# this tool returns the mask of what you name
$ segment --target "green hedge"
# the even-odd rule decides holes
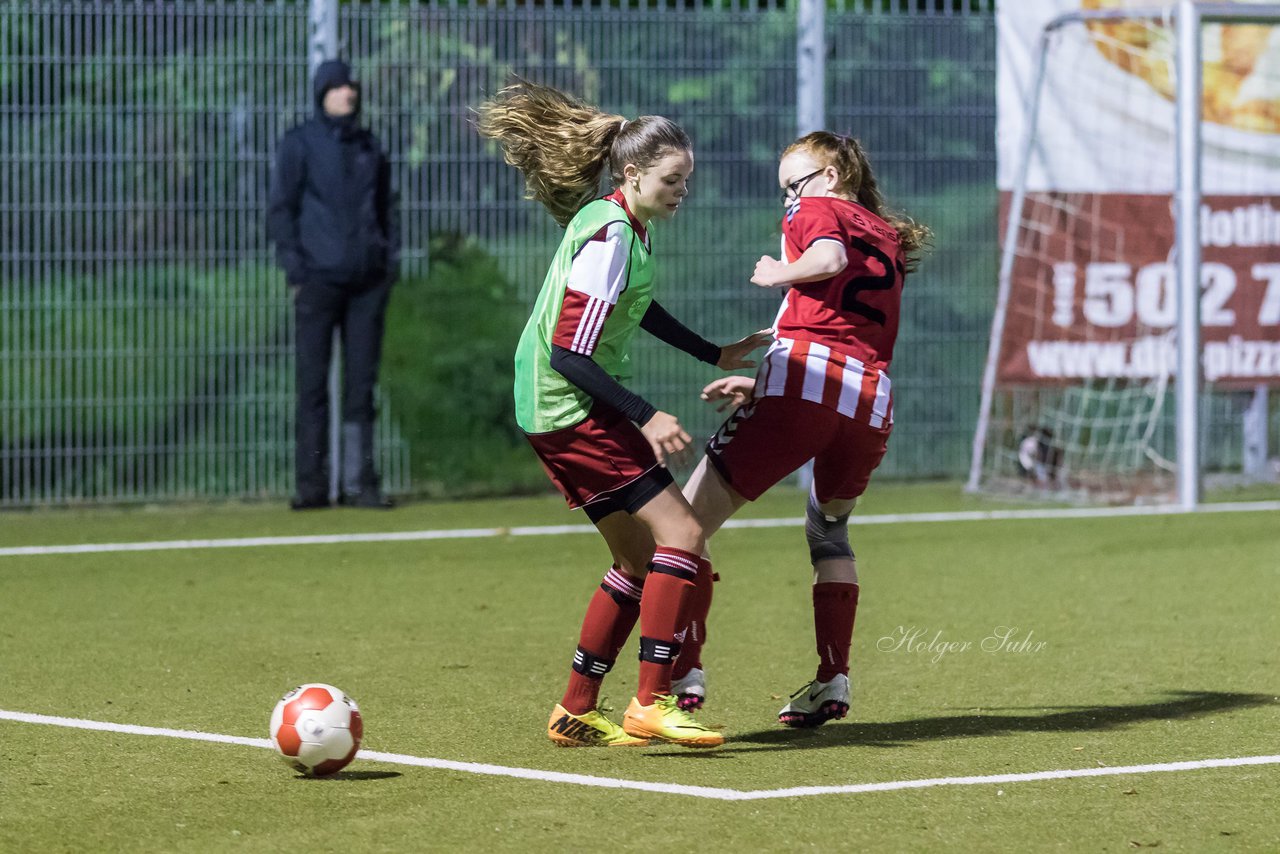
[[[504,278],[494,260],[474,243],[456,235],[439,235],[430,240],[430,274],[402,279],[393,289],[388,312],[380,385],[403,436],[410,442],[413,489],[420,494],[459,496],[523,492],[546,489],[545,476],[514,421],[512,378],[514,349],[528,312],[512,284]]]

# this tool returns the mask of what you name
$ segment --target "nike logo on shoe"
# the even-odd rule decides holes
[[[570,738],[582,740],[598,741],[603,735],[582,721],[574,720],[568,715],[564,715],[548,728],[553,731]]]

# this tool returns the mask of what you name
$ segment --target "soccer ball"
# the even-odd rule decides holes
[[[358,751],[363,735],[362,717],[355,702],[337,687],[321,683],[308,683],[292,689],[275,705],[270,722],[270,737],[284,762],[296,770],[310,776],[326,776],[336,773],[350,763]]]

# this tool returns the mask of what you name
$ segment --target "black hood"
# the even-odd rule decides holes
[[[358,86],[352,75],[350,67],[346,62],[336,59],[331,59],[323,62],[317,67],[313,82],[313,89],[317,114],[321,116],[325,116],[323,105],[324,95],[331,89],[344,85]],[[352,116],[358,117],[362,105],[358,97],[356,108]]]

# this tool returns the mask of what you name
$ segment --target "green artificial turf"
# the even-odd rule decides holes
[[[278,695],[304,680],[338,684],[361,704],[369,750],[514,768],[746,791],[1132,765],[1280,754],[1280,675],[1274,658],[1280,633],[1280,515],[1272,511],[1141,517],[878,524],[852,528],[863,588],[855,640],[851,717],[808,732],[781,729],[773,717],[790,692],[811,678],[814,664],[805,542],[800,527],[725,530],[711,544],[720,575],[705,653],[711,699],[700,717],[726,732],[723,749],[561,750],[545,740],[546,719],[563,688],[583,609],[609,561],[601,541],[589,534],[0,557],[0,710],[262,738]],[[984,851],[1274,851],[1280,849],[1280,764],[731,802],[358,760],[336,780],[299,779],[266,749],[0,720],[0,851],[413,851],[417,850]],[[583,523],[552,498],[413,505],[387,513],[341,511],[295,514],[274,506],[48,511],[0,518],[0,546]],[[955,484],[872,487],[859,515],[998,507],[960,494]],[[619,717],[635,687],[634,645],[605,681],[603,705]],[[757,517],[800,516],[802,496],[784,491],[745,512]]]

